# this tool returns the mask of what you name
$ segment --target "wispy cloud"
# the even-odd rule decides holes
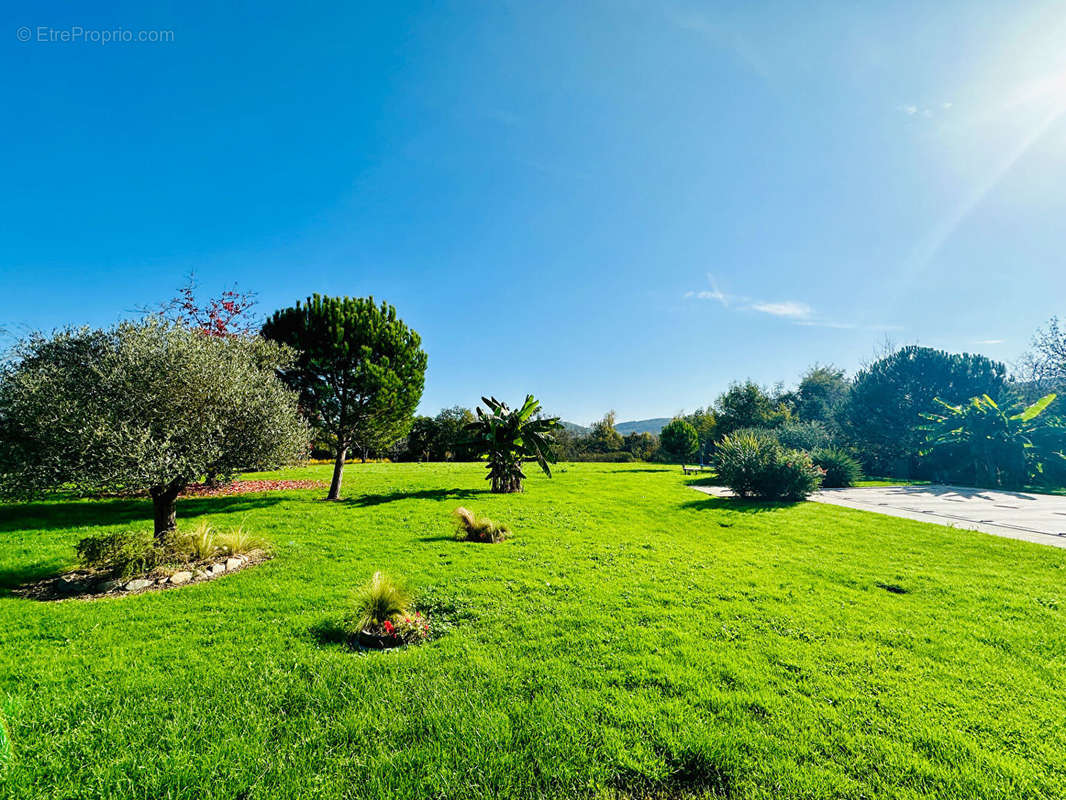
[[[800,326],[839,329],[875,330],[880,331],[899,330],[899,326],[880,324],[861,324],[833,319],[817,313],[813,307],[807,303],[799,300],[764,300],[723,292],[712,274],[707,273],[707,280],[711,289],[685,291],[683,297],[687,299],[716,301],[724,308],[740,312],[755,312],[779,318]]]
[[[732,295],[728,295],[721,291],[713,274],[707,272],[706,277],[711,288],[709,290],[689,291],[684,294],[684,298],[693,298],[703,300],[713,300],[718,302],[724,307],[728,308],[732,303],[739,302],[743,302],[748,299]]]
[[[989,345],[1000,344],[1005,341],[1001,339],[983,339],[974,341],[974,344],[981,345]]]
[[[935,114],[946,112],[954,106],[950,100],[930,105],[920,105],[912,103],[906,103],[896,106],[897,110],[910,117],[932,118]]]
[[[789,300],[778,302],[760,302],[752,303],[750,307],[752,310],[776,316],[800,320],[805,320],[811,317],[813,310],[808,304],[798,301]]]

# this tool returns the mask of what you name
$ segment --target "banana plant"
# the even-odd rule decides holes
[[[1025,408],[1003,408],[986,394],[971,399],[968,403],[956,405],[934,398],[943,412],[923,414],[932,424],[921,426],[927,433],[927,446],[920,452],[923,456],[938,453],[957,459],[969,459],[977,485],[993,487],[1007,486],[1019,488],[1043,479],[1049,466],[1053,464],[1059,468],[1066,463],[1066,430],[1059,419],[1045,413],[1056,399],[1056,394],[1050,393]]]
[[[559,427],[558,417],[546,418],[537,416],[541,406],[532,395],[527,395],[522,406],[513,410],[494,397],[481,397],[488,410],[484,411],[480,406],[476,410],[476,420],[466,425],[465,429],[470,437],[468,443],[488,458],[488,474],[485,480],[491,480],[491,491],[495,493],[510,493],[522,491],[522,482],[526,477],[521,466],[527,460],[535,460],[547,476],[551,477],[549,463],[556,460],[550,444],[555,440],[551,433]]]

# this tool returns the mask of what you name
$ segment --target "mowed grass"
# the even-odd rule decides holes
[[[244,526],[276,543],[274,561],[210,583],[137,596],[45,604],[0,593],[0,703],[10,744],[0,748],[2,796],[22,798],[513,798],[555,797],[906,798],[1050,798],[1066,796],[1066,551],[819,504],[763,506],[707,497],[690,489],[678,469],[644,465],[562,465],[553,480],[533,475],[523,495],[490,496],[479,465],[354,465],[346,471],[347,503],[323,503],[321,490],[180,501],[179,521]],[[381,569],[469,603],[469,616],[439,640],[399,651],[355,653],[333,636],[354,587]],[[107,500],[0,506],[0,588],[65,566],[79,537],[148,520],[146,502]],[[460,504],[513,528],[514,538],[496,546],[453,541],[453,509]],[[329,466],[280,473],[287,477],[327,479]]]

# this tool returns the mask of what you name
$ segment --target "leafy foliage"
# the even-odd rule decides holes
[[[421,338],[398,318],[395,308],[385,303],[377,305],[373,298],[327,297],[315,294],[305,303],[275,312],[263,327],[263,336],[292,347],[297,353],[295,364],[280,371],[284,381],[300,393],[301,407],[316,427],[327,433],[335,447],[335,469],[328,495],[329,499],[339,499],[344,462],[351,447],[367,451],[383,448],[407,433],[423,390],[427,356],[421,348]]]
[[[773,396],[751,380],[741,383],[733,383],[717,400],[715,405],[716,435],[720,437],[742,428],[775,428],[789,419],[789,411],[779,397]]]
[[[844,371],[830,365],[825,366],[816,364],[807,370],[802,377],[793,399],[793,413],[798,420],[805,422],[820,423],[832,437],[839,434],[839,418],[850,394],[851,384],[845,377]]]
[[[604,417],[593,424],[589,434],[584,438],[588,451],[594,453],[614,453],[624,449],[624,439],[615,428],[616,420],[616,412],[612,410],[606,413]]]
[[[975,397],[965,404],[953,405],[937,399],[942,412],[923,415],[933,423],[925,427],[929,445],[925,452],[946,454],[946,462],[952,465],[950,477],[980,486],[1022,488],[1028,484],[1043,481],[1050,462],[1057,466],[1066,461],[1066,428],[1048,412],[1057,397],[1052,392],[1025,408],[1003,408],[987,395]]]
[[[907,346],[880,359],[857,374],[844,415],[847,439],[861,455],[868,473],[905,477],[920,477],[926,474],[920,457],[925,450],[925,433],[922,429],[922,415],[937,412],[939,398],[947,403],[962,403],[975,396],[999,397],[1006,386],[1007,370],[1004,365],[979,355],[950,353],[925,347]]]
[[[302,458],[307,448],[307,428],[297,412],[297,398],[276,379],[274,369],[288,364],[288,352],[269,342],[238,337],[212,337],[153,318],[139,323],[126,322],[108,330],[68,329],[47,336],[36,334],[16,345],[16,359],[0,370],[0,493],[31,496],[61,489],[81,493],[147,490],[154,500],[156,537],[175,526],[175,499],[183,487],[204,475],[228,476],[241,469],[266,469]]]
[[[168,560],[170,553],[169,549],[159,546],[150,531],[127,530],[108,534],[85,537],[78,542],[75,549],[80,563],[84,566],[117,577],[125,577],[150,571]]]
[[[660,433],[660,444],[663,451],[674,461],[685,461],[691,459],[697,454],[699,447],[699,439],[695,428],[683,419],[674,419],[664,427]]]
[[[481,397],[489,412],[483,411],[480,406],[476,409],[477,419],[466,426],[472,446],[488,457],[488,474],[485,479],[491,480],[491,491],[495,493],[521,492],[525,475],[522,469],[524,460],[535,460],[546,475],[551,476],[549,462],[554,462],[556,457],[552,450],[553,434],[559,427],[558,417],[544,418],[536,416],[541,406],[532,395],[527,395],[521,408],[513,410],[493,397]]]
[[[459,406],[440,410],[436,417],[420,416],[415,418],[410,431],[396,454],[396,460],[417,461],[467,461],[474,460],[476,456],[468,442],[464,427],[475,420],[475,415],[470,409]]]
[[[809,454],[785,449],[771,434],[754,431],[739,431],[726,437],[719,443],[716,453],[716,466],[719,478],[739,497],[747,498],[799,500],[805,498],[819,487],[822,473],[813,463]]]
[[[814,465],[823,471],[822,486],[828,488],[843,488],[855,485],[862,477],[861,466],[859,462],[842,449],[829,447],[814,450],[811,455]]]
[[[829,446],[831,439],[830,433],[823,423],[818,421],[792,421],[782,425],[773,432],[776,439],[787,449],[803,450],[809,452]]]
[[[623,437],[623,446],[625,450],[633,459],[649,461],[654,458],[659,448],[659,442],[656,436],[647,432],[633,432]]]

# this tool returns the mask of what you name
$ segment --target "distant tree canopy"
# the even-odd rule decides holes
[[[1022,380],[1028,385],[1026,393],[1030,398],[1051,391],[1061,393],[1066,392],[1066,331],[1057,317],[1052,317],[1045,328],[1038,329],[1032,343],[1032,349],[1022,357]]]
[[[648,461],[654,458],[659,447],[659,443],[657,437],[650,433],[646,432],[633,432],[626,435],[623,440],[623,450],[632,455],[634,459]]]
[[[799,421],[820,423],[833,435],[839,434],[839,416],[850,394],[851,386],[843,371],[832,366],[823,366],[815,364],[804,373],[794,394],[793,407],[794,414]]]
[[[743,383],[733,383],[716,401],[714,410],[716,423],[715,432],[718,439],[736,430],[744,428],[775,428],[789,419],[789,411],[779,398],[772,395],[750,380]]]
[[[939,408],[936,397],[950,404],[959,404],[984,394],[998,400],[1004,391],[1008,374],[1005,366],[980,355],[950,353],[921,346],[906,346],[878,360],[858,373],[853,384],[843,416],[846,437],[855,445],[868,473],[904,477],[919,477],[923,474],[920,453],[924,446],[923,415],[934,412]]]
[[[672,460],[681,462],[691,459],[697,454],[699,447],[699,441],[697,433],[694,427],[683,419],[675,418],[663,428],[660,434],[660,443],[663,450]]]
[[[0,371],[0,492],[29,496],[62,489],[83,492],[146,490],[153,499],[157,539],[176,526],[175,500],[186,484],[209,475],[229,475],[236,471],[273,468],[305,456],[309,431],[297,411],[297,396],[280,383],[273,372],[290,364],[291,353],[259,339],[219,337],[151,318],[141,323],[123,323],[109,330],[70,329],[47,336],[36,335],[16,345],[15,358]]]
[[[335,449],[335,464],[328,499],[339,499],[344,463],[351,448],[367,451],[382,449],[408,432],[422,394],[427,360],[419,335],[407,327],[397,316],[395,308],[385,303],[378,305],[372,298],[326,297],[315,294],[304,303],[275,312],[264,325],[263,336],[292,347],[298,354],[294,365],[281,371],[282,379],[300,393],[301,406],[313,424],[328,435]]]
[[[594,423],[586,438],[587,448],[590,452],[601,453],[617,452],[622,450],[624,446],[623,438],[615,428],[616,420],[615,411],[611,410],[606,413],[602,419]]]
[[[718,425],[716,416],[712,408],[698,408],[692,413],[679,417],[692,426],[697,434],[700,449],[706,452],[717,438]]]
[[[405,442],[397,453],[398,460],[425,461],[467,461],[476,460],[477,455],[469,440],[465,427],[475,420],[475,414],[470,409],[459,406],[440,410],[436,417],[422,416],[416,417]]]

